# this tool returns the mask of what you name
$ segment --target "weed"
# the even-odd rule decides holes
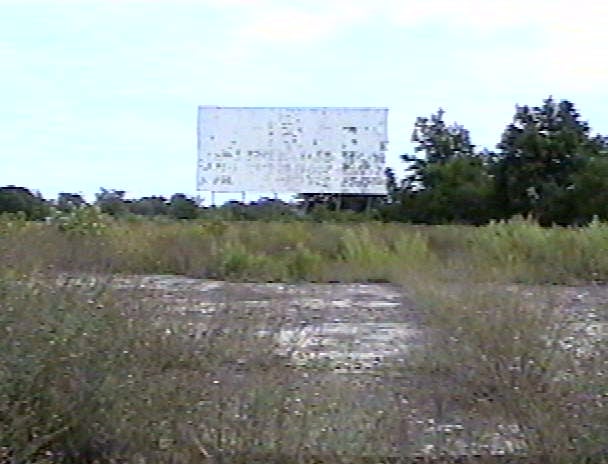
[[[499,427],[512,430],[511,452],[543,457],[543,462],[600,462],[606,449],[608,355],[604,338],[591,339],[583,348],[571,343],[575,322],[545,283],[601,282],[608,278],[608,225],[596,221],[583,228],[543,228],[523,218],[481,227],[422,227],[374,223],[169,221],[109,220],[94,210],[85,208],[52,218],[48,223],[31,223],[16,215],[0,217],[0,408],[0,451],[10,463],[75,462],[156,462],[245,461],[255,454],[303,462],[307,455],[330,456],[333,462],[347,462],[355,455],[409,456],[424,445],[411,434],[412,418],[426,415],[434,421],[428,433],[439,449],[449,441],[441,432],[449,422],[477,432],[467,442],[480,444]],[[405,287],[416,302],[426,339],[399,366],[356,377],[332,374],[329,365],[296,366],[276,354],[275,337],[283,327],[281,301],[270,301],[256,312],[232,308],[230,296],[218,304],[222,311],[192,319],[183,314],[169,314],[160,299],[137,292],[137,282],[128,290],[116,290],[111,276],[119,274],[178,274],[197,277],[251,281],[392,282]]]

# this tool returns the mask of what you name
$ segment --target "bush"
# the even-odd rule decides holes
[[[84,205],[82,206],[74,207],[67,211],[62,211],[55,209],[51,209],[51,215],[48,220],[52,224],[56,226],[60,231],[75,235],[101,235],[108,227],[110,223],[110,218],[101,212],[100,207]]]

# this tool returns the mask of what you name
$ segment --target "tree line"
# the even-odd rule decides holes
[[[422,117],[416,120],[412,140],[415,144],[415,155],[405,155],[401,158],[409,165],[407,175],[399,183],[392,171],[388,170],[390,203],[385,209],[385,218],[423,223],[459,223],[482,224],[494,219],[507,219],[516,215],[531,217],[544,225],[574,225],[587,223],[594,218],[608,220],[608,137],[600,135],[592,135],[589,124],[582,120],[574,105],[567,100],[557,101],[550,96],[539,106],[517,106],[512,122],[506,127],[495,150],[478,149],[472,144],[469,131],[459,124],[446,125],[442,109],[428,118]]]
[[[125,191],[101,188],[93,203],[103,213],[118,217],[128,215],[155,216],[167,216],[177,219],[194,219],[198,217],[199,207],[195,200],[181,193],[176,193],[168,199],[161,196],[152,196],[135,199],[125,199]],[[60,193],[56,200],[46,200],[39,193],[35,193],[24,187],[11,186],[0,187],[0,212],[21,213],[29,220],[39,220],[47,218],[53,209],[63,212],[69,212],[79,207],[92,206],[78,193]]]
[[[459,223],[476,225],[520,215],[533,218],[543,225],[582,225],[596,218],[608,221],[608,137],[591,133],[589,124],[582,119],[572,102],[549,97],[538,106],[517,106],[511,123],[506,127],[494,149],[479,149],[472,143],[469,131],[460,124],[446,124],[443,109],[428,117],[417,117],[411,139],[415,146],[414,153],[402,155],[404,174],[400,180],[392,168],[386,171],[388,194],[386,198],[370,198],[353,195],[302,195],[304,207],[296,207],[278,200],[262,199],[246,205],[231,201],[219,208],[202,208],[194,198],[178,193],[166,198],[159,195],[126,200],[124,191],[101,188],[94,202],[103,212],[112,215],[166,216],[178,219],[191,219],[208,216],[211,210],[222,218],[244,220],[310,217],[314,219],[366,218],[428,224]],[[61,193],[56,200],[48,200],[24,187],[0,186],[0,212],[21,212],[29,219],[42,219],[48,216],[51,207],[65,212],[86,205],[86,201],[76,193]]]
[[[251,220],[262,219],[297,218],[306,213],[283,201],[264,198],[247,204],[231,201],[219,207],[203,207],[197,199],[181,193],[175,193],[169,199],[162,196],[147,196],[136,199],[127,199],[123,190],[101,188],[92,203],[88,203],[81,194],[73,193],[60,193],[56,199],[46,200],[41,194],[20,186],[8,185],[0,188],[0,213],[19,214],[28,220],[44,220],[56,212],[69,213],[78,208],[96,206],[100,212],[118,218],[138,216],[147,217],[166,217],[174,219],[190,219],[207,218]]]

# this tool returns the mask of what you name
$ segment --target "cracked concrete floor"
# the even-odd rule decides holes
[[[337,370],[348,371],[367,370],[380,365],[387,360],[404,355],[420,334],[416,311],[410,299],[396,286],[389,284],[315,284],[237,283],[208,281],[172,276],[140,276],[116,278],[113,285],[119,288],[135,288],[145,297],[165,306],[166,313],[188,321],[195,336],[205,330],[205,316],[225,310],[229,306],[231,311],[237,310],[250,311],[271,309],[276,317],[280,318],[281,330],[277,335],[280,354],[290,353],[295,362],[322,361],[330,364]]]
[[[257,312],[271,309],[275,321],[280,321],[282,331],[278,335],[278,341],[284,352],[289,352],[298,364],[313,359],[331,362],[336,368],[344,371],[370,369],[392,358],[405,355],[410,347],[418,342],[423,331],[420,315],[407,291],[395,285],[383,283],[339,283],[325,284],[239,283],[193,279],[180,276],[150,275],[146,276],[120,276],[113,279],[113,286],[136,291],[143,298],[162,306],[165,313],[175,319],[187,321],[195,336],[205,330],[205,316],[227,310]],[[608,332],[608,286],[552,286],[549,290],[556,303],[571,316],[571,336],[566,342],[605,336]],[[529,293],[541,288],[546,293],[547,287],[530,287],[517,289]]]
[[[153,304],[162,310],[168,320],[177,321],[179,327],[188,329],[195,338],[204,332],[209,317],[229,310],[248,314],[269,311],[280,328],[275,334],[278,353],[290,356],[294,365],[320,362],[330,373],[372,373],[394,360],[401,361],[410,349],[423,341],[424,327],[414,302],[405,290],[395,285],[379,283],[353,284],[323,284],[239,283],[201,280],[178,276],[150,276],[117,276],[112,280],[115,288],[135,292],[142,300]],[[413,426],[419,428],[418,451],[437,449],[438,443],[461,454],[471,449],[471,442],[485,436],[485,449],[498,453],[522,450],[522,441],[516,426],[499,422],[489,425],[474,438],[462,439],[465,428],[458,422],[435,422],[431,408],[410,408],[410,419]],[[566,344],[605,337],[608,333],[608,287],[599,285],[583,286],[519,287],[515,290],[529,293],[537,291],[550,292],[553,301],[571,316],[571,334]],[[336,375],[331,382],[339,382],[345,388],[351,388],[352,376]]]

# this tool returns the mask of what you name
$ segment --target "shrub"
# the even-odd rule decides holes
[[[56,226],[60,231],[74,235],[101,235],[108,227],[110,223],[109,217],[102,213],[100,207],[84,205],[75,207],[67,211],[62,211],[55,209],[51,209],[51,215],[48,220],[52,224]]]

